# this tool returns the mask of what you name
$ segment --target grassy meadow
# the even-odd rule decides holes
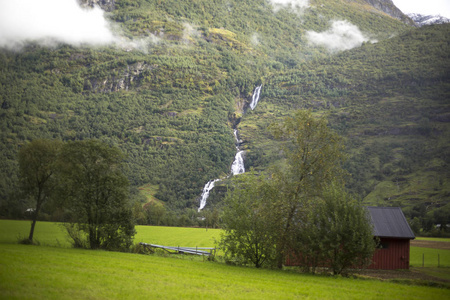
[[[134,240],[136,244],[140,242],[170,246],[214,247],[214,241],[220,237],[220,230],[216,229],[173,227],[140,226],[136,226],[137,233]],[[72,247],[64,228],[55,223],[49,222],[37,222],[35,232],[34,238],[41,245],[45,246]],[[17,242],[19,238],[23,238],[28,237],[31,222],[27,221],[5,220],[0,220],[0,244],[7,243],[9,244]]]
[[[450,250],[437,249],[420,247],[411,247],[410,254],[410,265],[416,267],[422,267],[422,265],[425,267],[439,267],[437,266],[443,267],[450,268]]]
[[[55,223],[37,222],[36,237],[42,246],[17,245],[17,237],[24,237],[28,233],[30,222],[0,220],[0,298],[15,299],[59,299],[63,298],[80,299],[129,298],[147,299],[151,298],[178,299],[182,298],[243,299],[368,299],[449,299],[450,290],[435,287],[408,285],[376,280],[307,275],[298,273],[294,270],[284,271],[231,266],[226,264],[187,258],[182,259],[178,256],[143,255],[113,252],[72,249],[62,230]],[[182,228],[138,226],[135,241],[168,245],[193,246],[214,246],[214,238],[219,238],[220,230],[197,228]]]

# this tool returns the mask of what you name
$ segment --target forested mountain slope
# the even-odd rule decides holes
[[[449,168],[450,146],[450,62],[449,57],[450,25],[436,25],[408,31],[396,37],[373,44],[365,44],[361,47],[320,61],[306,63],[296,69],[269,76],[264,80],[263,97],[258,111],[246,117],[241,124],[241,135],[248,140],[248,162],[257,166],[265,162],[273,161],[279,148],[271,142],[271,137],[258,131],[266,126],[267,121],[282,117],[294,109],[310,109],[321,115],[328,115],[330,125],[347,138],[348,159],[345,166],[351,175],[347,184],[354,192],[364,198],[364,204],[386,206],[401,206],[409,218],[420,217],[424,227],[431,229],[432,223],[447,223],[449,218],[450,174]]]
[[[87,1],[83,3],[100,3],[106,10],[118,41],[108,46],[94,47],[63,44],[48,47],[40,41],[35,41],[20,49],[3,48],[0,53],[0,124],[1,174],[0,185],[1,215],[8,216],[18,215],[25,205],[24,200],[14,197],[17,165],[16,154],[21,145],[35,138],[56,138],[64,140],[95,138],[120,147],[128,156],[128,176],[133,186],[152,185],[152,195],[172,211],[195,211],[204,184],[210,180],[228,175],[235,152],[233,129],[247,107],[255,86],[263,84],[261,103],[253,113],[248,112],[238,126],[247,148],[247,165],[264,169],[277,159],[271,140],[264,131],[267,124],[297,108],[313,108],[319,113],[329,111],[332,125],[349,138],[350,157],[347,168],[354,174],[348,185],[367,199],[377,191],[380,183],[393,182],[393,177],[379,177],[387,162],[395,163],[389,155],[371,163],[365,159],[369,143],[382,147],[378,140],[392,136],[377,133],[396,129],[403,136],[428,122],[433,138],[444,144],[446,112],[444,67],[447,62],[448,42],[445,37],[446,27],[435,27],[415,32],[406,16],[398,15],[394,17],[379,9],[389,7],[392,1],[336,0],[291,1],[288,6],[279,1],[259,0],[210,0],[178,1],[139,0]],[[395,94],[395,103],[415,101],[414,112],[419,111],[419,116],[412,116],[407,107],[394,115],[400,122],[385,123],[382,110],[390,107]],[[403,178],[416,172],[400,166]],[[411,160],[410,152],[403,150],[394,153]],[[360,159],[368,166],[363,173],[359,165]],[[429,197],[418,191],[419,202]],[[438,168],[446,159],[436,156]],[[441,70],[424,69],[426,59],[430,61],[428,66]],[[418,134],[428,143],[431,137]],[[363,44],[360,49],[345,51]],[[421,62],[412,66],[409,60]],[[440,42],[432,36],[440,34]],[[437,152],[423,154],[429,157]],[[434,129],[435,124],[445,126]]]

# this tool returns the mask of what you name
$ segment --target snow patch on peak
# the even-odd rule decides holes
[[[415,13],[411,13],[407,15],[419,26],[419,27],[427,25],[450,23],[450,19],[447,18],[439,15],[426,15]]]

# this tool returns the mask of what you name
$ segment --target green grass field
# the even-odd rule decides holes
[[[446,242],[450,243],[450,238],[438,238],[422,237],[416,237],[416,240],[433,241]]]
[[[411,247],[410,254],[410,265],[416,267],[422,267],[422,265],[425,267],[446,267],[450,268],[450,250],[434,249],[430,248],[416,247]]]
[[[306,275],[291,271],[283,271],[231,266],[221,263],[188,259],[181,259],[177,256],[140,255],[135,254],[74,249],[70,248],[63,231],[54,223],[38,222],[36,229],[36,238],[40,240],[41,246],[17,245],[17,236],[25,236],[29,229],[30,222],[0,220],[0,298],[13,299],[104,299],[108,298],[143,299],[178,299],[182,298],[241,299],[424,299],[450,299],[450,289],[400,284],[375,280]],[[138,226],[137,231],[136,242],[143,242],[188,246],[214,246],[214,239],[219,237],[220,230]]]
[[[104,299],[109,298],[118,299],[178,299],[185,298],[242,299],[383,299],[445,299],[450,297],[450,290],[435,288],[403,285],[372,280],[366,280],[315,276],[283,271],[236,267],[218,263],[183,260],[175,258],[100,251],[95,251],[39,246],[11,245],[0,244],[0,289],[2,298],[35,299]]]
[[[137,233],[134,239],[135,243],[143,242],[147,243],[171,246],[214,247],[215,240],[220,238],[220,229],[193,228],[173,227],[141,226],[136,226]],[[47,222],[37,222],[35,232],[34,239],[44,246],[51,246],[70,247],[71,245],[64,228],[55,223]],[[28,237],[31,221],[0,220],[0,244],[5,244],[17,243],[18,239]]]

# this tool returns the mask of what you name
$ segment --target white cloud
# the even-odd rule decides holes
[[[327,48],[331,51],[338,51],[351,49],[355,47],[361,46],[362,43],[368,41],[375,42],[367,36],[360,31],[358,27],[354,25],[347,21],[340,20],[338,21],[332,21],[330,29],[323,32],[319,32],[309,31],[305,34],[310,43],[318,46],[322,46]]]
[[[273,6],[274,11],[276,12],[281,9],[284,8],[288,8],[290,7],[302,9],[303,8],[307,8],[309,5],[309,0],[269,0],[269,1]]]
[[[199,37],[200,36],[200,32],[196,29],[196,26],[194,26],[186,22],[183,25],[184,29],[183,30],[183,39],[184,43],[189,43],[189,41],[193,38]]]
[[[97,7],[93,9],[84,9],[79,6],[76,0],[0,0],[0,47],[16,48],[21,46],[28,41],[36,41],[44,45],[53,44],[60,42],[69,44],[75,46],[79,46],[84,44],[91,45],[103,45],[115,42],[116,39],[111,31],[103,11]]]
[[[250,42],[253,47],[257,47],[260,43],[260,37],[258,33],[253,33],[250,39]]]

